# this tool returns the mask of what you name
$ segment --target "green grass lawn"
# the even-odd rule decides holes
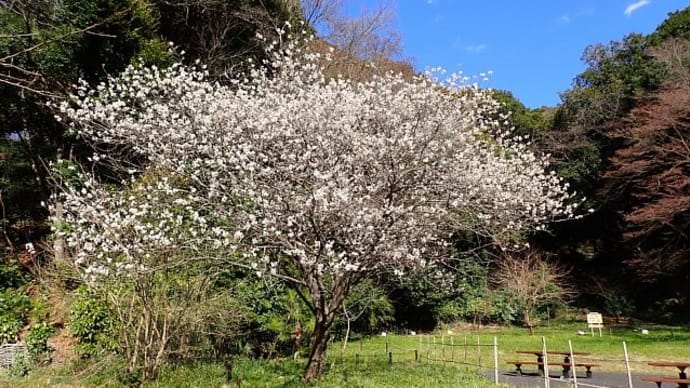
[[[341,343],[336,342],[331,345],[327,373],[313,386],[324,387],[491,387],[493,382],[477,375],[480,363],[483,370],[494,369],[494,336],[498,344],[498,367],[502,372],[514,369],[505,362],[513,359],[532,360],[534,356],[517,354],[516,350],[541,349],[543,337],[549,350],[568,350],[568,340],[572,341],[573,351],[588,352],[599,366],[594,371],[625,371],[625,363],[622,342],[626,341],[631,369],[634,373],[661,373],[665,371],[647,366],[647,362],[653,360],[677,360],[690,361],[690,331],[686,328],[662,326],[648,326],[648,336],[629,328],[604,328],[603,336],[577,335],[578,330],[586,330],[584,323],[571,323],[537,328],[531,337],[525,328],[484,328],[480,330],[456,329],[449,336],[447,331],[412,336],[404,335],[372,336],[351,341],[343,352]],[[117,360],[105,360],[100,363],[79,364],[37,369],[24,378],[12,378],[0,372],[0,386],[25,387],[121,387],[116,378],[119,365]],[[240,358],[234,361],[233,380],[240,379],[243,387],[305,387],[299,377],[306,361],[279,360],[263,361]],[[199,362],[168,366],[157,381],[147,386],[151,387],[219,387],[225,382],[226,372],[221,363]],[[389,363],[387,351],[391,353],[393,363]]]
[[[690,361],[690,332],[688,328],[664,326],[646,326],[650,334],[642,334],[640,330],[622,327],[605,327],[600,338],[597,330],[594,337],[583,323],[572,323],[536,328],[532,337],[525,328],[487,328],[480,330],[454,330],[452,335],[448,335],[447,331],[413,336],[378,336],[362,341],[349,344],[346,354],[351,356],[358,352],[365,354],[385,353],[386,341],[395,359],[414,359],[414,350],[418,348],[422,362],[426,362],[427,353],[431,359],[463,361],[473,364],[480,364],[485,368],[494,368],[493,343],[495,336],[498,347],[498,362],[499,370],[510,370],[507,360],[532,360],[533,356],[515,353],[519,350],[541,350],[543,337],[548,351],[569,351],[569,340],[575,352],[588,352],[589,356],[583,358],[595,360],[600,365],[599,370],[618,371],[625,371],[623,341],[627,346],[629,364],[632,372],[659,372],[658,368],[649,367],[646,362],[654,360],[677,360]],[[585,335],[578,335],[578,330],[585,331]],[[451,343],[456,346],[447,346]]]

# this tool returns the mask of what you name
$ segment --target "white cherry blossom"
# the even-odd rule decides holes
[[[409,80],[398,74],[379,75],[366,82],[353,82],[343,78],[327,78],[320,67],[325,58],[294,45],[287,51],[276,51],[268,67],[257,67],[249,74],[239,75],[227,85],[207,81],[205,71],[177,64],[169,68],[133,67],[94,89],[81,83],[71,101],[60,106],[74,131],[97,147],[92,161],[105,164],[124,178],[118,189],[83,171],[73,181],[62,180],[63,191],[55,198],[64,211],[55,230],[73,250],[75,260],[91,278],[153,268],[168,261],[210,257],[283,278],[308,297],[316,316],[314,345],[305,377],[319,374],[332,320],[348,292],[367,275],[385,266],[400,275],[443,258],[448,249],[447,236],[458,230],[470,230],[506,242],[554,219],[573,216],[573,205],[566,186],[548,167],[547,159],[530,151],[529,145],[511,138],[495,118],[498,107],[489,91],[463,84],[463,77],[443,75],[443,82],[426,73]]]

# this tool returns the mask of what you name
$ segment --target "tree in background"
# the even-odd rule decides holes
[[[2,244],[8,253],[15,252],[27,242],[32,242],[36,247],[49,231],[44,222],[47,213],[41,203],[47,200],[52,190],[48,181],[46,165],[57,158],[78,159],[82,157],[83,145],[70,136],[65,136],[63,125],[57,122],[45,103],[50,99],[63,97],[80,78],[94,85],[135,62],[164,66],[172,63],[168,42],[173,41],[179,51],[187,51],[189,57],[204,59],[215,77],[221,77],[224,72],[251,57],[259,62],[263,57],[263,43],[255,37],[259,32],[268,38],[279,37],[278,31],[286,20],[293,20],[296,25],[300,17],[297,4],[291,1],[273,0],[261,2],[201,0],[186,1],[162,0],[15,0],[0,3],[0,160],[0,218],[3,234]]]
[[[569,271],[560,265],[547,261],[539,251],[529,251],[523,254],[507,254],[498,264],[497,272],[493,275],[493,280],[500,291],[505,293],[517,303],[523,311],[523,323],[528,328],[531,336],[534,324],[532,319],[538,308],[549,305],[566,303],[572,299],[574,292],[568,280]]]
[[[663,308],[674,314],[681,314],[688,301],[683,295],[688,283],[685,275],[688,264],[687,211],[687,170],[684,166],[687,158],[687,86],[690,79],[687,33],[690,28],[690,8],[673,13],[648,36],[632,34],[617,43],[589,46],[584,55],[588,68],[577,77],[572,88],[563,94],[563,103],[557,110],[552,131],[547,135],[545,144],[554,156],[557,169],[580,192],[590,197],[588,206],[595,210],[592,216],[556,227],[560,256],[577,260],[585,273],[584,266],[627,288],[639,306],[658,312]],[[642,288],[655,291],[639,293]]]
[[[92,82],[104,79],[108,73],[120,72],[136,55],[149,62],[165,54],[165,45],[159,40],[155,30],[155,20],[146,2],[133,0],[99,1],[72,0],[60,1],[47,0],[6,2],[0,5],[0,75],[0,150],[1,190],[3,210],[2,219],[6,258],[26,243],[38,244],[48,231],[44,223],[47,213],[41,202],[47,200],[51,190],[45,165],[59,156],[69,158],[79,154],[79,144],[64,135],[63,126],[54,120],[53,113],[44,105],[49,99],[61,96],[81,77]]]
[[[208,68],[211,77],[222,80],[246,69],[245,65],[249,58],[259,63],[265,58],[264,41],[283,40],[287,36],[279,32],[286,28],[285,22],[289,22],[293,27],[298,27],[303,21],[297,0],[264,0],[260,1],[230,0],[151,0],[152,6],[156,9],[159,16],[158,29],[165,39],[174,43],[180,50],[184,50],[188,59],[202,61]]]
[[[506,126],[514,128],[514,134],[520,136],[527,136],[533,139],[542,137],[549,127],[549,123],[548,116],[543,109],[529,109],[516,98],[513,95],[510,91],[494,90],[493,98],[502,105],[496,118],[498,120],[502,117],[506,117]]]
[[[348,56],[369,62],[374,62],[384,60],[393,60],[402,53],[401,39],[395,24],[396,15],[393,2],[381,2],[373,8],[362,9],[356,17],[346,16],[344,8],[347,0],[302,0],[301,4],[305,18],[308,24],[320,30],[324,40],[336,47],[342,53]]]
[[[330,52],[330,60],[321,63],[327,75],[334,76],[340,75],[353,80],[360,81],[369,80],[375,75],[391,71],[400,72],[411,78],[415,72],[408,60],[400,58],[402,52],[401,39],[395,22],[396,16],[394,2],[381,2],[372,8],[362,8],[356,16],[348,15],[345,8],[348,0],[303,0],[300,2],[307,24],[319,32],[319,40],[314,42],[314,50],[325,53]]]

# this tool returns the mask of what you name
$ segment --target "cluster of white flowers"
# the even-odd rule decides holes
[[[398,272],[429,262],[446,244],[443,240],[456,229],[466,229],[503,236],[542,226],[551,219],[573,216],[567,187],[547,167],[547,160],[529,151],[528,146],[505,135],[499,122],[492,120],[498,107],[488,91],[464,85],[458,76],[440,82],[426,74],[410,80],[393,73],[359,83],[340,78],[326,78],[319,65],[324,59],[295,45],[287,51],[275,52],[269,71],[259,67],[225,86],[206,81],[204,71],[179,65],[165,69],[132,66],[119,76],[93,89],[81,84],[72,102],[61,106],[75,132],[92,142],[135,152],[145,159],[124,189],[111,190],[87,174],[80,175],[81,188],[68,186],[56,200],[64,204],[65,237],[81,262],[107,267],[107,260],[146,266],[146,254],[169,251],[206,252],[209,247],[220,253],[251,261],[255,270],[277,273],[286,259],[308,284],[310,278],[326,274],[336,277],[387,266]]]

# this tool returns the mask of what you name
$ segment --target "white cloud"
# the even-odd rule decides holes
[[[562,15],[556,19],[556,22],[559,24],[570,24],[572,20],[570,16],[566,15]]]
[[[632,13],[645,6],[649,5],[651,1],[649,0],[640,0],[630,4],[625,8],[624,15],[628,16],[628,17],[632,15]]]
[[[594,8],[581,8],[576,12],[566,13],[554,19],[554,23],[561,25],[568,25],[576,22],[580,19],[594,15],[596,11]]]
[[[454,49],[463,50],[469,53],[477,54],[487,51],[488,47],[485,43],[469,44],[463,40],[461,36],[456,36],[451,43],[451,47]]]
[[[593,8],[583,8],[579,10],[576,15],[579,16],[590,16],[595,14],[596,12],[597,11]]]
[[[483,44],[469,45],[465,46],[465,50],[470,53],[474,53],[476,54],[484,52],[487,48],[487,45],[482,43]]]

